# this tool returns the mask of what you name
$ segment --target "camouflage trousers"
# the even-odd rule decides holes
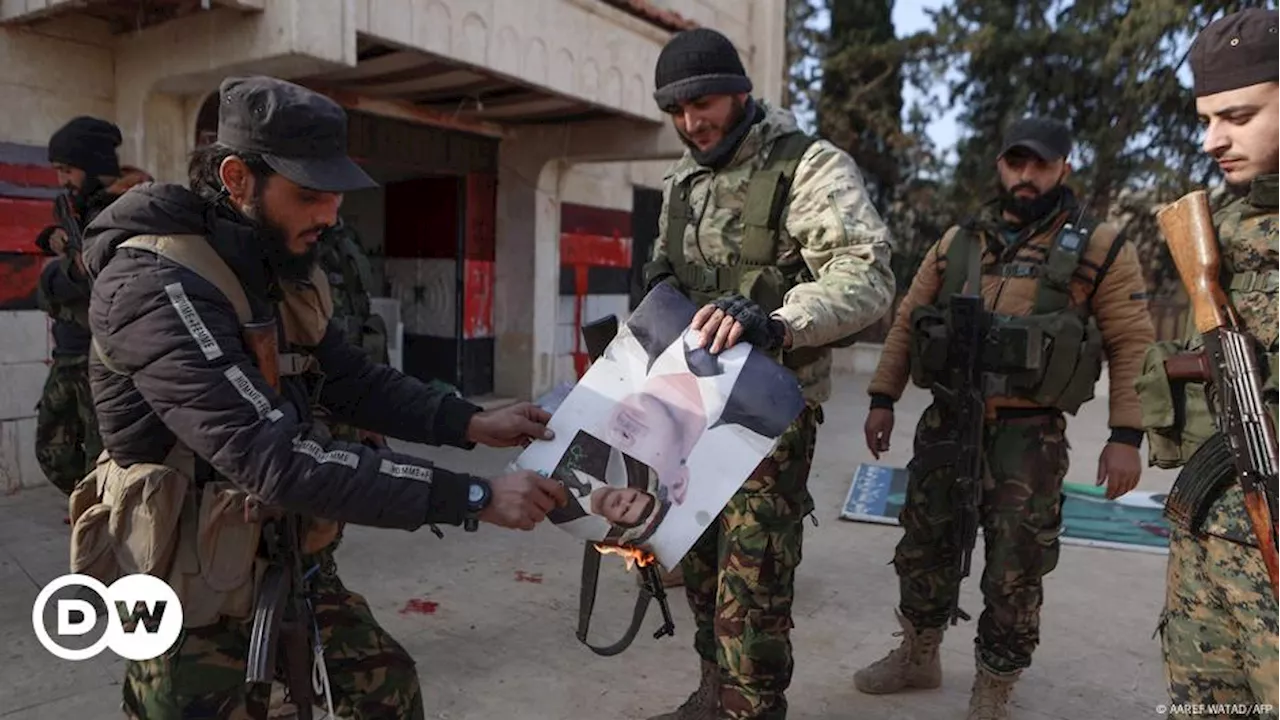
[[[695,648],[701,659],[720,665],[722,718],[780,719],[786,716],[785,692],[790,683],[793,667],[790,638],[795,572],[800,563],[804,517],[814,509],[807,485],[821,414],[820,408],[808,407],[781,436],[772,455],[762,462],[681,562],[686,590],[696,623]]]
[[[1175,523],[1171,532],[1165,603],[1160,626],[1165,675],[1172,704],[1190,703],[1209,706],[1223,704],[1251,708],[1257,704],[1271,705],[1268,713],[1251,716],[1252,709],[1209,716],[1275,718],[1280,699],[1278,686],[1277,603],[1260,553],[1256,548],[1207,534],[1192,534]]]
[[[1069,450],[1061,414],[996,419],[987,423],[982,447],[984,468],[979,516],[986,561],[980,585],[984,601],[975,639],[977,662],[995,674],[1009,674],[1028,667],[1039,638],[1039,615],[1043,599],[1043,578],[1058,565],[1063,480],[1068,468]],[[900,612],[918,628],[942,628],[949,620],[949,613],[959,594],[961,580],[957,564],[960,552],[952,491],[954,471],[947,467],[923,471],[952,422],[940,405],[934,404],[924,414],[917,427],[905,501],[898,518],[905,532],[896,549],[894,560],[900,584]]]
[[[330,547],[304,559],[304,566],[320,565],[311,582],[311,597],[321,635],[336,715],[356,720],[424,718],[424,709],[415,661],[377,622],[363,596],[346,589],[338,577]],[[261,720],[267,717],[271,684],[249,685],[244,681],[252,620],[225,618],[210,626],[188,629],[168,653],[151,661],[127,662],[122,704],[127,717],[139,720]]]
[[[36,457],[45,476],[54,486],[69,496],[78,482],[93,468],[102,450],[96,415],[89,385],[87,356],[54,356],[37,408]]]

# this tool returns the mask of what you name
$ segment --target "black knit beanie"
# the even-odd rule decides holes
[[[81,116],[73,119],[53,134],[48,145],[48,160],[52,163],[60,163],[81,169],[91,177],[104,176],[119,177],[120,169],[116,149],[123,142],[119,127],[107,121],[87,116]]]
[[[675,110],[681,102],[708,95],[749,93],[753,86],[746,73],[736,49],[726,36],[705,27],[679,32],[664,46],[657,60],[655,72],[655,101],[665,111]]]

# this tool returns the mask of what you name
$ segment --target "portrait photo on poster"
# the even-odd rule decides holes
[[[516,460],[516,465],[557,479],[568,489],[569,505],[549,513],[550,522],[584,540],[641,548],[654,554],[664,566],[673,567],[773,448],[776,440],[805,407],[797,377],[766,353],[742,342],[716,356],[698,346],[699,332],[689,329],[697,307],[674,288],[661,284],[646,296],[586,373],[558,403],[549,424],[556,439],[532,443]]]

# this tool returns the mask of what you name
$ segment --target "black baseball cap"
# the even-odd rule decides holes
[[[1012,124],[1005,133],[1000,156],[1004,155],[1014,148],[1026,148],[1044,160],[1053,161],[1069,156],[1072,148],[1072,138],[1070,130],[1064,123],[1050,118],[1028,117],[1019,120]]]
[[[347,119],[345,111],[330,98],[298,85],[272,77],[253,76],[226,78],[219,88],[219,118],[217,142],[232,149],[258,153],[274,171],[301,186],[319,191],[341,193],[378,186],[347,154]]]

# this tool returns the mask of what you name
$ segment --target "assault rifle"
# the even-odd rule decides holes
[[[261,512],[264,518],[262,536],[269,563],[254,599],[253,622],[246,666],[246,683],[271,683],[276,677],[278,655],[290,701],[296,708],[298,720],[311,720],[316,693],[324,694],[329,717],[334,717],[330,688],[317,626],[307,594],[307,585],[302,566],[302,538],[297,514],[267,509],[246,507],[246,514]],[[273,319],[244,326],[243,332],[246,344],[257,360],[258,367],[270,386],[280,391],[277,322]]]
[[[587,641],[587,635],[596,597],[600,556],[594,542],[585,542],[577,637],[581,642],[598,655],[609,656],[619,654],[631,644],[645,616],[650,599],[657,601],[664,623],[654,634],[655,639],[674,634],[674,625],[657,561],[651,558],[647,564],[639,565],[642,580],[630,627],[622,638],[612,645],[601,647],[593,645]],[[601,357],[609,344],[617,334],[619,324],[616,316],[611,315],[583,325],[581,330],[589,357],[593,362]]]
[[[1273,420],[1265,404],[1262,390],[1263,376],[1257,359],[1257,342],[1244,327],[1221,286],[1219,248],[1206,193],[1202,190],[1190,193],[1159,211],[1157,220],[1191,302],[1194,320],[1206,346],[1203,364],[1207,366],[1218,431],[1225,436],[1245,500],[1246,509],[1274,590],[1280,594],[1280,573],[1277,566],[1276,501],[1269,491],[1277,485],[1277,435]]]
[[[982,493],[982,447],[985,419],[984,376],[981,359],[987,333],[984,305],[981,296],[956,294],[949,299],[950,335],[946,375],[933,386],[934,395],[947,408],[950,427],[948,440],[930,449],[934,462],[926,460],[923,468],[946,467],[953,469],[955,479],[950,490],[958,551],[957,568],[960,581],[969,576],[980,523],[980,508]],[[958,591],[951,612],[951,624],[972,618],[960,607]]]

